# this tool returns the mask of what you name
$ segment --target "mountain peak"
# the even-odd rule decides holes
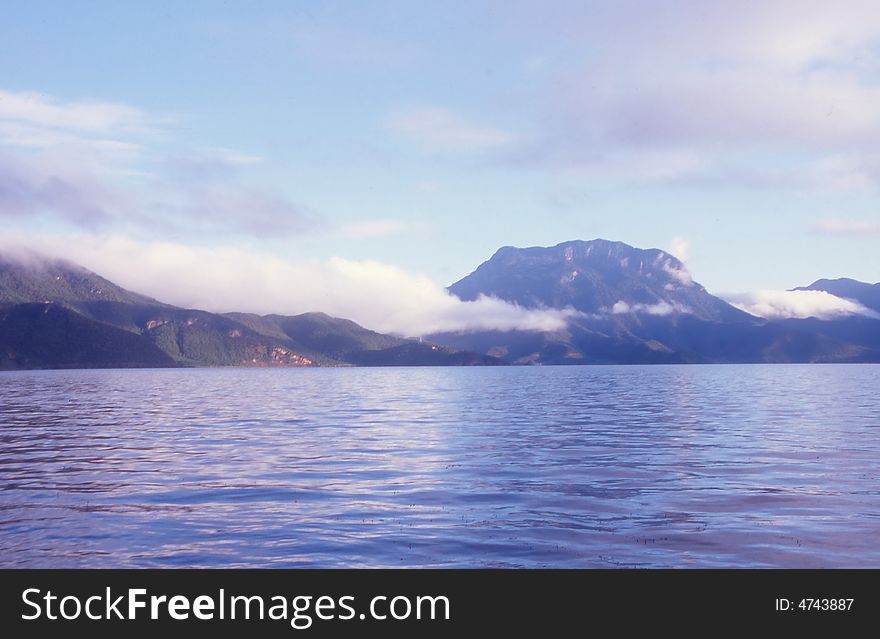
[[[550,247],[503,247],[468,276],[450,286],[449,290],[463,300],[472,300],[482,295],[492,296],[527,307],[573,308],[589,314],[646,312],[656,315],[687,313],[702,319],[742,319],[745,315],[712,295],[693,280],[684,263],[664,250],[637,248],[622,242],[603,239],[566,241]]]
[[[535,246],[527,247],[504,246],[497,250],[491,259],[514,254],[527,254],[548,253],[561,254],[569,260],[587,257],[603,255],[609,258],[628,255],[637,252],[652,256],[667,256],[680,263],[677,258],[659,249],[640,249],[620,241],[616,241],[599,238],[589,240],[570,240],[562,242],[550,247]]]

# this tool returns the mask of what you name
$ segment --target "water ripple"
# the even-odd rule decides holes
[[[28,567],[317,566],[552,567],[880,566],[880,419],[880,366],[775,366],[630,367],[57,371],[0,373],[0,565]]]

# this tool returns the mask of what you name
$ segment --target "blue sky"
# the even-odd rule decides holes
[[[2,2],[0,36],[0,216],[10,239],[81,259],[132,286],[167,285],[168,268],[188,268],[195,288],[212,275],[195,269],[212,255],[289,273],[317,273],[328,282],[345,270],[357,282],[373,270],[397,274],[413,288],[448,285],[471,271],[502,245],[532,246],[599,237],[674,251],[710,291],[728,293],[799,286],[825,276],[880,281],[880,9],[875,2],[189,2]],[[211,304],[179,282],[171,301]],[[125,256],[156,268],[137,277]],[[230,292],[215,307],[249,306]],[[287,310],[304,310],[328,300],[317,296]],[[275,302],[290,292],[272,290]]]

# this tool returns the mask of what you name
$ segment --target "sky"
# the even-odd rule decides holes
[[[381,329],[409,333],[460,327],[559,326],[560,313],[531,313],[487,300],[468,305],[447,297],[443,288],[471,272],[503,245],[532,246],[599,237],[672,252],[712,293],[738,295],[801,287],[823,277],[880,281],[880,11],[877,1],[577,2],[378,2],[118,2],[0,1],[0,241],[72,258],[121,284],[175,303],[221,311],[294,312],[325,310]]]

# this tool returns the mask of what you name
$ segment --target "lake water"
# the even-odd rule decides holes
[[[44,371],[0,373],[0,566],[38,567],[880,567],[880,365],[755,365],[720,366]]]

